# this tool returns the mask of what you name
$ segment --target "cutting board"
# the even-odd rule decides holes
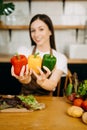
[[[36,110],[40,110],[45,108],[45,104],[43,103],[36,102],[36,106],[34,103],[35,106],[34,106],[28,110],[27,108],[19,108],[13,107],[15,108],[9,108],[1,110],[3,109],[1,108],[0,112],[31,112]],[[10,98],[10,99],[15,96],[9,95],[0,95],[4,98],[2,99],[6,98]]]
[[[9,109],[0,110],[0,112],[31,112],[35,110],[28,110],[25,108],[17,109],[19,108],[7,108]]]

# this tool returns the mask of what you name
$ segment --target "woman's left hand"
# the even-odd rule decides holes
[[[43,69],[47,72],[44,73],[38,66],[39,74],[38,74],[33,70],[32,69],[33,73],[37,79],[37,82],[39,82],[43,81],[49,77],[51,73],[51,71],[45,66],[43,66]]]

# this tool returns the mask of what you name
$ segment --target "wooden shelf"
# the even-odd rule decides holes
[[[15,30],[25,30],[29,29],[29,26],[27,25],[5,25],[1,24],[0,27],[0,29],[6,30],[10,29]]]
[[[68,59],[68,64],[87,64],[87,59]],[[1,64],[3,62],[10,62],[10,60],[12,56],[13,55],[10,55],[0,54],[0,60]]]
[[[80,30],[85,29],[85,25],[54,25],[54,29],[57,30],[70,29],[82,29]]]
[[[10,29],[15,30],[28,30],[29,28],[29,26],[27,25],[8,25],[0,24],[0,29],[6,30]],[[82,29],[80,30],[85,29],[85,25],[54,25],[54,29],[57,30],[71,29]]]
[[[63,1],[61,0],[30,0],[33,1]],[[19,2],[24,1],[29,1],[27,0],[3,0],[6,1],[15,1]]]

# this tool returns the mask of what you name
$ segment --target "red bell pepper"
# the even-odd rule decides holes
[[[21,70],[23,65],[24,65],[28,64],[28,58],[27,60],[26,56],[22,55],[16,55],[11,58],[11,63],[14,67],[14,73],[19,76]]]

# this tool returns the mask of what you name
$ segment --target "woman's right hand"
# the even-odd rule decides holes
[[[30,70],[28,69],[28,65],[24,66],[22,68],[19,76],[14,73],[14,66],[11,67],[11,75],[15,77],[17,79],[22,83],[24,84],[28,84],[31,80],[31,78],[32,70]],[[26,67],[26,68],[25,69],[25,67]],[[25,72],[25,70],[26,70],[26,71]]]

